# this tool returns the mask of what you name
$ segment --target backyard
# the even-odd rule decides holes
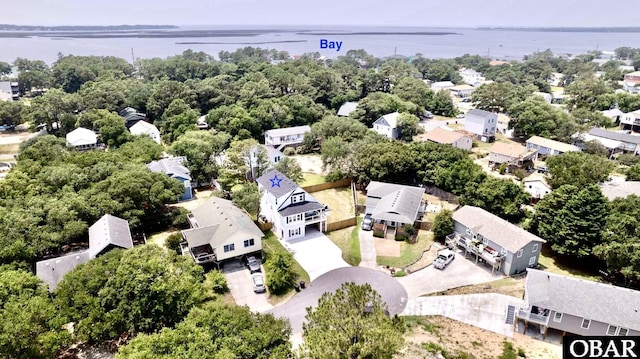
[[[362,218],[358,216],[356,226],[348,227],[343,229],[332,231],[326,235],[342,250],[342,258],[349,264],[353,266],[358,266],[361,260],[359,233],[360,225]]]
[[[303,175],[303,180],[301,184],[300,182],[300,186],[303,187],[320,184],[325,183],[327,182],[324,176],[314,173],[308,172],[304,172]]]
[[[329,207],[330,211],[329,222],[335,222],[349,218],[354,217],[354,210],[352,194],[350,187],[345,187],[343,188],[337,188],[324,190],[312,193],[311,195],[316,198],[319,202],[323,203]]]
[[[429,231],[419,230],[416,243],[410,243],[406,241],[399,242],[392,239],[385,239],[375,238],[376,244],[376,250],[378,254],[377,259],[377,264],[384,266],[388,266],[396,268],[403,268],[409,265],[413,262],[419,259],[423,252],[430,248],[433,242],[433,233]]]
[[[598,281],[602,279],[600,276],[590,274],[587,268],[582,268],[574,263],[569,263],[565,260],[556,256],[548,249],[543,246],[543,249],[539,257],[539,265],[546,271],[558,274],[594,281]]]

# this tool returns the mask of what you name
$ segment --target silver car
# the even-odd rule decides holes
[[[434,258],[433,264],[435,268],[440,269],[444,269],[451,261],[455,259],[455,254],[452,250],[446,249],[439,252],[435,260]]]
[[[251,278],[254,292],[259,293],[265,292],[266,288],[264,280],[264,276],[260,273],[254,273]]]
[[[253,256],[249,256],[247,259],[247,264],[249,268],[250,272],[250,273],[259,272],[261,271],[261,265],[259,261],[254,257]]]

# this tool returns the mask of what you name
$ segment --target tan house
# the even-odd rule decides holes
[[[504,164],[508,166],[513,166],[521,168],[526,166],[527,163],[535,161],[537,158],[537,151],[534,149],[527,149],[526,147],[516,144],[497,142],[489,149],[489,164],[494,166]]]
[[[457,131],[451,130],[441,127],[436,128],[429,132],[420,136],[421,141],[429,141],[442,144],[450,145],[454,147],[469,151],[471,150],[473,144],[473,140],[471,136],[465,134]]]

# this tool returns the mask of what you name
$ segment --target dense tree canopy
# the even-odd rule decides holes
[[[568,152],[557,156],[550,157],[547,161],[547,166],[549,170],[549,184],[554,188],[558,188],[564,185],[569,184],[582,188],[588,185],[602,182],[608,178],[613,168],[613,163],[607,159],[600,156],[581,152]]]

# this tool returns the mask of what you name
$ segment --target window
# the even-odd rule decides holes
[[[227,252],[234,251],[235,249],[235,244],[227,244],[229,245],[224,245],[224,250],[225,254]]]
[[[536,264],[536,262],[537,258],[534,256],[530,258],[529,261],[529,266],[532,266]]]
[[[488,239],[484,237],[482,238],[483,244],[488,245]]]
[[[244,247],[249,247],[254,245],[255,244],[254,239],[248,239],[250,240],[245,240],[244,243]]]
[[[517,251],[517,258],[518,258],[522,257],[523,253],[523,249],[521,249]]]
[[[470,229],[468,227],[466,230],[466,234],[469,235],[473,234],[472,233]]]
[[[615,326],[609,325],[606,334],[610,336],[615,336],[618,331],[619,328]]]
[[[502,247],[500,251],[501,255],[506,256],[507,252],[507,249],[503,247]]]
[[[540,244],[536,243],[533,245],[532,252],[537,252],[538,250],[539,245]]]
[[[555,312],[554,314],[553,321],[556,322],[560,323],[562,319],[563,315],[563,313]]]
[[[300,228],[297,228],[293,230],[289,230],[289,236],[292,237],[290,236],[300,235],[301,231]]]
[[[589,329],[590,325],[590,320],[588,319],[583,319],[581,326],[582,329]]]
[[[627,336],[628,334],[628,329],[624,328],[619,328],[618,335],[621,336]]]

